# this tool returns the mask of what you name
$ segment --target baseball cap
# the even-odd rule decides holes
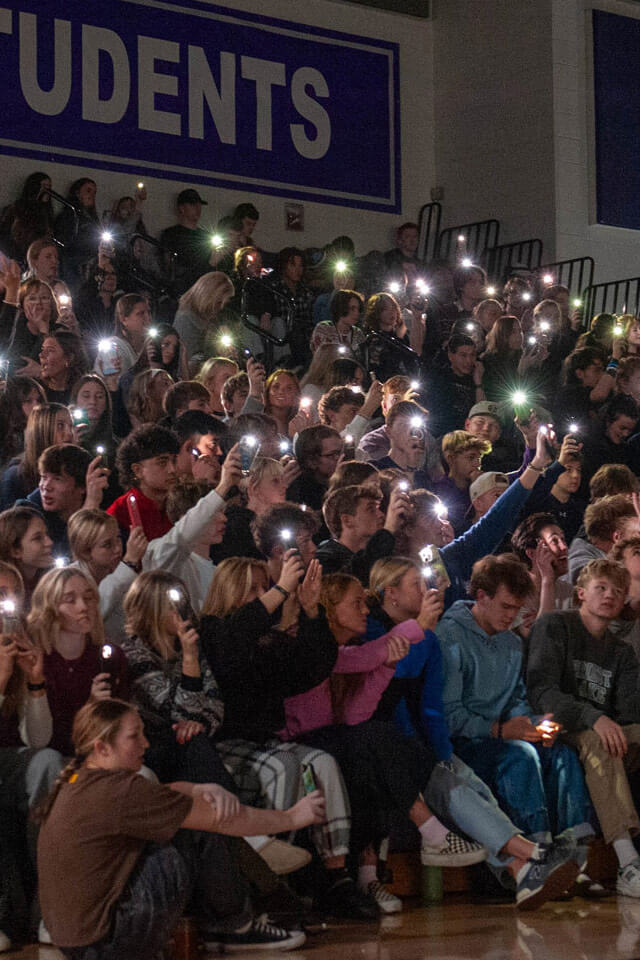
[[[177,206],[186,203],[199,203],[203,205],[208,205],[207,201],[200,197],[199,193],[194,189],[190,188],[182,191],[178,194],[177,201]]]
[[[488,471],[481,474],[473,482],[470,486],[469,491],[470,500],[472,501],[486,493],[494,489],[506,490],[509,486],[509,480],[506,474],[493,471]]]
[[[467,416],[468,420],[477,415],[491,416],[497,420],[501,420],[500,413],[500,407],[498,403],[486,400],[477,403],[472,407]]]

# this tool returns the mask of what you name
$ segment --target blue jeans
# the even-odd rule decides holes
[[[67,948],[60,946],[61,953],[70,960],[154,960],[163,948],[186,907],[190,904],[203,936],[215,936],[215,931],[234,931],[251,921],[250,888],[238,871],[225,843],[227,837],[198,831],[180,830],[169,845],[149,844],[139,859],[123,894],[113,908],[109,933],[99,941],[86,946]]]
[[[594,814],[579,758],[569,747],[558,743],[548,747],[517,740],[505,740],[489,738],[469,741],[458,741],[455,746],[456,753],[490,788],[507,816],[520,827],[524,835],[533,840],[548,840],[568,830],[576,840],[593,834]]]

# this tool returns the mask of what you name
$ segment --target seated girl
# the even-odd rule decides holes
[[[275,735],[284,723],[284,700],[289,696],[311,688],[330,674],[337,652],[318,599],[321,579],[318,563],[312,560],[302,583],[303,561],[296,551],[286,551],[276,585],[270,589],[267,565],[259,560],[235,557],[223,561],[218,567],[203,612],[200,629],[202,647],[216,675],[225,708],[224,721],[216,744],[238,785],[240,796],[282,809],[304,793],[303,768],[311,762],[327,803],[327,822],[312,831],[312,840],[326,870],[320,881],[322,907],[334,915],[371,920],[378,915],[373,901],[359,892],[345,868],[350,845],[350,812],[340,771],[332,757],[325,752],[293,742],[284,743]],[[298,605],[297,628],[285,633],[276,627],[285,605]]]
[[[158,956],[188,903],[195,915],[200,935],[208,952],[223,944],[230,950],[268,948],[292,949],[304,943],[305,934],[274,927],[265,916],[256,917],[250,903],[250,888],[218,834],[239,836],[298,829],[321,820],[325,811],[321,795],[314,793],[286,812],[246,808],[217,785],[175,782],[166,787],[136,775],[148,744],[141,718],[133,706],[115,699],[93,700],[79,711],[73,726],[73,758],[61,774],[43,811],[38,850],[40,893],[43,916],[54,940],[68,960],[136,960]]]
[[[29,414],[24,433],[24,453],[18,458],[14,459],[2,473],[0,477],[0,509],[4,510],[13,506],[16,500],[26,497],[38,484],[38,461],[40,456],[48,447],[56,444],[73,442],[73,427],[70,413],[66,407],[57,403],[48,404],[43,402],[34,407]],[[38,383],[38,390],[42,389]]]
[[[0,831],[0,854],[3,866],[0,882],[0,951],[9,949],[11,944],[7,935],[23,937],[27,934],[29,889],[33,885],[29,870],[35,871],[36,853],[36,831],[29,819],[29,812],[46,797],[63,765],[62,755],[48,748],[53,729],[45,688],[42,651],[29,642],[23,629],[24,589],[18,569],[0,560],[0,777],[2,781],[2,827]]]
[[[485,859],[486,851],[478,844],[453,835],[434,815],[421,797],[434,767],[435,757],[431,747],[414,737],[404,737],[392,723],[371,719],[398,663],[409,653],[411,646],[423,640],[424,631],[415,619],[408,618],[370,644],[358,645],[366,630],[368,609],[363,588],[357,579],[347,574],[337,573],[324,576],[320,597],[339,651],[331,676],[310,691],[288,699],[285,704],[286,721],[281,736],[296,739],[328,751],[338,760],[346,782],[352,810],[354,852],[360,855],[359,885],[377,898],[382,908],[388,892],[376,882],[377,846],[388,835],[393,819],[399,815],[408,816],[420,831],[423,859],[436,850],[448,849],[448,865],[467,865]]]
[[[99,610],[99,595],[94,580],[74,565],[51,570],[42,577],[33,593],[31,610],[27,618],[27,634],[30,640],[43,651],[46,692],[53,721],[52,747],[67,756],[72,754],[71,733],[74,715],[90,699],[103,699],[127,693],[127,675],[126,660],[121,649],[113,644],[105,644],[104,629]]]
[[[52,567],[54,561],[52,552],[53,542],[48,534],[46,525],[41,513],[32,506],[17,506],[0,513],[0,555],[15,565],[20,575],[24,591],[24,610],[29,606],[33,591],[44,572]]]

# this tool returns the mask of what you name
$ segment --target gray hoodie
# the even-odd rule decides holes
[[[569,577],[574,586],[582,568],[590,561],[596,559],[604,558],[606,554],[587,540],[579,537],[575,537],[570,546],[568,559],[569,567]]]

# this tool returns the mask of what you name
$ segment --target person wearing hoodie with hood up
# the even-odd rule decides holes
[[[616,543],[640,533],[640,502],[637,494],[628,495],[622,493],[603,497],[590,504],[585,511],[584,524],[586,539],[579,535],[574,538],[569,549],[569,577],[574,586],[582,569],[592,560],[605,558]]]
[[[593,812],[579,760],[573,750],[555,741],[562,727],[549,714],[536,718],[528,702],[522,676],[522,641],[510,628],[521,607],[534,589],[527,567],[511,556],[487,556],[474,565],[469,589],[474,602],[457,601],[445,614],[436,630],[442,648],[444,671],[443,705],[455,752],[490,788],[509,817],[521,826],[525,835],[540,847],[540,874],[554,875],[548,882],[557,894],[564,892],[577,876],[578,868],[586,859],[584,843],[594,833],[591,823]],[[527,895],[521,888],[518,874],[516,901]],[[541,878],[523,877],[526,889]],[[567,854],[573,857],[573,870],[567,865]]]

